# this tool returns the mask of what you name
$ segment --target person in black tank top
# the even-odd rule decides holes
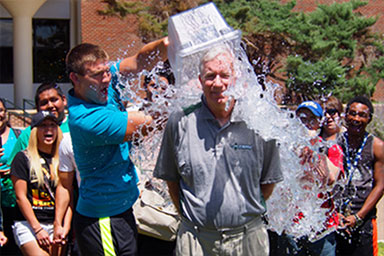
[[[378,251],[377,238],[376,211],[376,206],[383,194],[384,188],[384,142],[366,131],[366,127],[371,120],[374,111],[373,106],[369,99],[361,96],[357,96],[350,101],[347,105],[345,118],[347,129],[339,139],[338,142],[343,149],[344,155],[345,185],[338,199],[339,205],[339,212],[341,223],[337,237],[337,255],[377,255]]]

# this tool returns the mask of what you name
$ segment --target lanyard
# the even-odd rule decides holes
[[[346,142],[346,155],[347,167],[349,175],[347,186],[349,185],[351,181],[355,170],[356,170],[357,166],[358,163],[361,158],[361,156],[363,149],[364,148],[368,138],[368,134],[367,131],[364,135],[364,138],[362,143],[356,154],[354,161],[353,159],[353,164],[351,161],[349,149],[348,135],[346,131],[344,134],[344,135]]]

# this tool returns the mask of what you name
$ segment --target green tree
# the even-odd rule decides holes
[[[358,94],[371,96],[378,81],[384,77],[383,40],[379,35],[372,33],[369,29],[377,21],[376,17],[365,17],[356,12],[358,8],[367,4],[367,2],[353,1],[328,5],[319,5],[315,11],[309,13],[295,12],[291,11],[297,3],[293,1],[283,4],[276,0],[258,0],[252,1],[240,0],[232,1],[216,0],[215,2],[230,25],[243,31],[245,40],[248,46],[248,55],[254,62],[256,72],[270,72],[265,75],[277,78],[276,71],[285,72],[282,78],[291,94],[295,94],[304,99],[316,98],[331,93],[345,101]],[[265,52],[265,41],[272,46],[270,51]],[[279,67],[278,71],[275,67]]]
[[[270,77],[284,83],[288,90],[288,95],[295,95],[300,99],[311,99],[331,93],[345,101],[358,94],[369,96],[373,94],[377,82],[384,77],[384,56],[383,39],[380,35],[372,33],[369,28],[376,23],[376,17],[364,17],[355,10],[368,3],[356,0],[328,5],[318,5],[316,10],[310,13],[296,12],[292,11],[297,1],[291,1],[284,4],[277,0],[213,0],[230,26],[243,32],[243,38],[247,46],[247,54],[256,72],[259,76],[261,85],[265,84],[265,77]],[[147,42],[166,34],[168,17],[174,14],[207,2],[203,0],[192,0],[188,1],[174,0],[163,1],[159,0],[147,1],[102,0],[106,5],[105,10],[98,11],[102,15],[116,15],[122,18],[129,14],[137,15],[140,24],[139,33]]]

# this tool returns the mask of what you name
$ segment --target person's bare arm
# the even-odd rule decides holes
[[[261,191],[263,195],[264,199],[264,200],[268,200],[268,199],[272,193],[274,188],[275,184],[271,183],[273,184],[261,184]]]
[[[0,247],[4,246],[7,242],[8,240],[8,239],[5,235],[3,231],[0,231]]]
[[[357,213],[358,217],[365,218],[368,213],[375,207],[377,203],[381,198],[384,192],[384,142],[379,139],[375,137],[373,144],[374,161],[374,185],[372,190],[369,194],[364,203],[362,207]],[[350,215],[345,218],[344,222],[349,226],[354,227],[356,223],[356,219],[354,215]]]
[[[166,181],[168,186],[168,190],[171,198],[179,214],[181,215],[180,198],[180,186],[178,181]]]
[[[151,116],[147,115],[146,116],[143,112],[137,111],[129,111],[128,114],[127,128],[126,131],[124,141],[130,141],[134,139],[133,137],[134,133],[140,131],[143,136],[146,136],[148,131],[147,132],[147,128],[153,120]]]
[[[365,201],[363,206],[358,213],[359,217],[364,218],[376,205],[382,196],[384,192],[384,142],[377,138],[375,138],[373,143],[374,159],[374,185],[372,190]]]
[[[54,231],[54,239],[55,243],[62,243],[69,232],[72,215],[73,209],[72,211],[73,203],[73,182],[75,173],[74,171],[70,172],[63,172],[59,171],[59,179],[60,181],[56,189],[56,204],[55,208]]]
[[[142,47],[138,53],[134,55],[124,59],[120,64],[120,71],[124,74],[136,74],[140,72],[145,69],[146,70],[150,70],[160,61],[165,61],[167,58],[167,54],[168,38],[166,37],[161,39],[151,42]]]
[[[43,229],[40,224],[35,215],[31,205],[27,197],[27,182],[11,174],[11,178],[13,182],[16,196],[16,201],[18,205],[20,210],[24,217],[28,222],[32,229],[35,235],[37,241],[40,247],[48,249],[50,247],[51,241],[48,232]]]

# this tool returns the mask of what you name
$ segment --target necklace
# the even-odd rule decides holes
[[[353,197],[354,197],[356,192],[356,188],[352,186],[351,185],[352,178],[354,173],[357,168],[357,165],[360,159],[361,159],[361,155],[366,143],[368,138],[368,134],[367,131],[364,135],[364,138],[360,146],[352,163],[350,154],[349,150],[349,146],[348,135],[346,131],[344,134],[346,150],[346,157],[348,176],[348,181],[346,185],[342,190],[345,197],[345,199],[339,207],[340,207],[339,211],[345,215],[350,215],[351,213],[351,201]]]
[[[344,135],[346,142],[346,158],[348,173],[349,174],[347,186],[351,181],[354,173],[357,168],[357,165],[360,159],[361,159],[361,155],[364,147],[367,141],[368,137],[368,133],[366,132],[365,132],[363,141],[362,142],[360,148],[359,148],[353,161],[352,163],[350,155],[349,146],[348,133],[346,132],[345,131]]]

